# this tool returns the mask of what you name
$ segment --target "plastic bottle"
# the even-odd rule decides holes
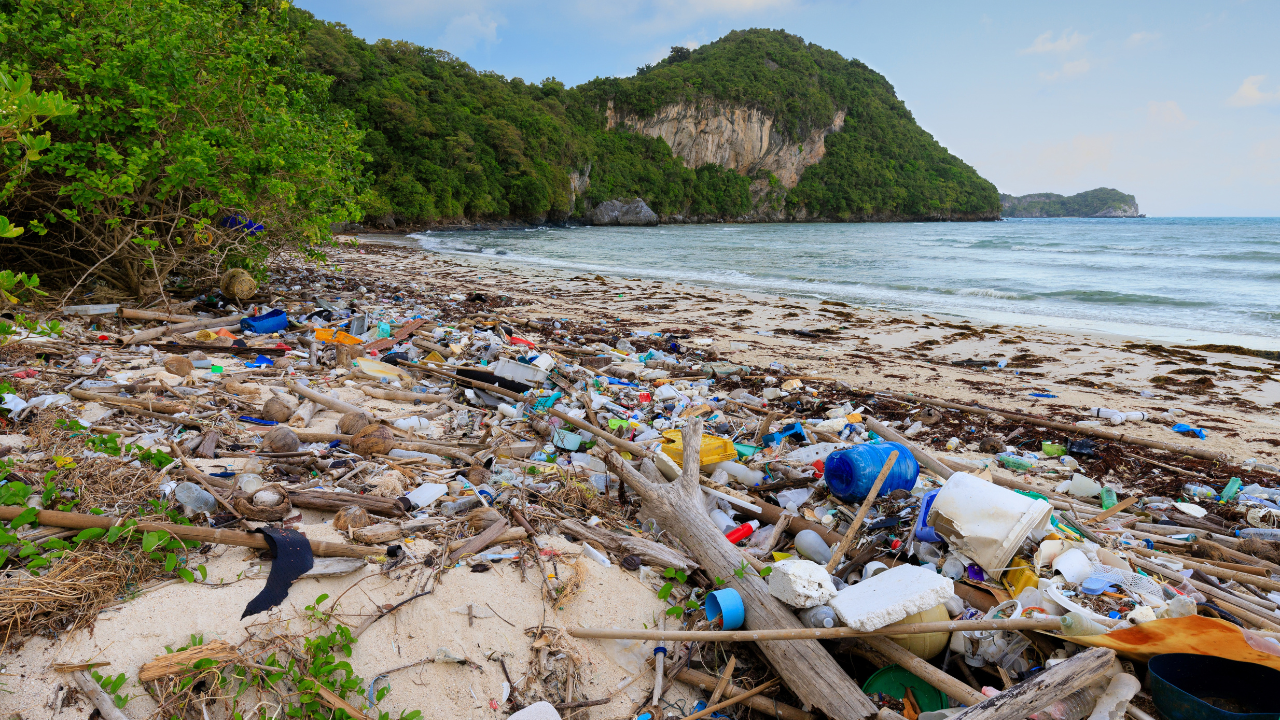
[[[718,508],[710,510],[709,515],[712,521],[721,532],[722,534],[726,534],[733,530],[736,525],[728,515]]]
[[[1235,531],[1236,536],[1243,538],[1251,538],[1272,541],[1280,541],[1280,529],[1256,528],[1248,528]]]
[[[810,529],[800,530],[795,537],[795,548],[800,555],[821,565],[825,565],[831,560],[831,549],[818,533]]]
[[[943,564],[941,573],[954,581],[959,581],[965,574],[965,565],[953,554],[949,554]]]
[[[1083,636],[1104,634],[1108,632],[1108,628],[1085,616],[1078,612],[1072,611],[1061,618],[1062,633],[1066,636]]]
[[[763,481],[764,473],[758,470],[753,470],[739,463],[731,461],[723,461],[703,467],[703,470],[712,473],[716,470],[723,470],[732,478],[741,484],[750,487],[758,486]]]
[[[1211,487],[1196,483],[1188,483],[1183,486],[1182,490],[1184,495],[1189,498],[1214,498],[1217,494]]]
[[[1242,483],[1239,477],[1232,477],[1224,489],[1221,494],[1222,499],[1228,501],[1234,500],[1240,490]]]
[[[1005,452],[997,455],[997,459],[1002,465],[1011,470],[1027,471],[1034,467],[1035,463],[1014,454]]]
[[[861,444],[852,448],[832,452],[825,460],[824,478],[832,494],[844,502],[852,504],[860,503],[870,491],[875,480],[891,453],[896,449],[898,456],[891,471],[881,486],[878,495],[883,497],[896,489],[909,490],[914,486],[919,474],[919,464],[906,446],[896,443]]]
[[[610,567],[611,563],[607,556],[597,550],[589,544],[584,542],[582,546],[584,555],[606,567]]]
[[[838,619],[834,611],[831,607],[824,605],[820,605],[815,607],[800,611],[797,616],[805,626],[811,628],[831,628],[838,624]]]
[[[903,432],[903,435],[909,438],[913,438],[918,434],[923,431],[924,426],[921,421],[915,421],[908,429]]]
[[[217,503],[214,497],[200,486],[190,482],[182,482],[177,485],[174,491],[175,498],[183,505],[189,515],[201,513],[212,514],[217,507]]]
[[[468,511],[480,505],[480,501],[477,496],[473,495],[455,501],[441,504],[440,508],[444,515],[454,515]]]
[[[1101,497],[1101,505],[1103,510],[1107,510],[1114,506],[1117,502],[1117,496],[1115,490],[1107,486],[1103,486],[1100,493]]]
[[[1082,720],[1090,715],[1097,702],[1098,693],[1087,687],[1076,691],[1055,702],[1043,710],[1028,717],[1032,720]]]
[[[1094,407],[1089,410],[1089,416],[1100,418],[1110,421],[1114,425],[1122,424],[1125,420],[1125,414],[1112,409],[1099,407]]]
[[[1130,411],[1122,414],[1126,422],[1136,422],[1148,420],[1150,416],[1146,412],[1140,411]]]

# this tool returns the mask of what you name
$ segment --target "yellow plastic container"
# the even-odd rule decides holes
[[[1036,587],[1039,579],[1026,560],[1018,557],[1009,562],[1010,568],[1005,574],[1002,581],[1012,597],[1017,598],[1026,587]]]
[[[946,632],[938,632],[918,635],[889,635],[889,639],[919,657],[926,659],[933,658],[949,644],[950,634]],[[901,623],[944,622],[951,619],[944,605],[941,604],[927,610],[909,616],[903,619]]]
[[[316,339],[325,342],[331,342],[335,341],[342,344],[360,344],[361,340],[345,332],[329,328],[321,328],[316,330]]]
[[[727,439],[703,434],[701,441],[700,450],[700,465],[704,466],[710,464],[737,459],[737,452],[733,442]],[[682,467],[683,453],[682,434],[680,430],[669,430],[662,433],[663,437],[673,442],[661,446],[661,451],[673,460],[677,465]]]

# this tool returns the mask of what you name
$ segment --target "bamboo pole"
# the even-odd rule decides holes
[[[781,681],[777,677],[753,689],[712,706],[707,707],[700,711],[686,717],[682,720],[698,720],[725,708],[732,706],[774,687]]]
[[[845,627],[722,631],[644,630],[605,628],[569,628],[565,631],[571,636],[583,638],[718,642],[783,641],[805,639],[833,639],[924,634],[941,632],[997,630],[1061,630],[1060,619],[1011,618],[996,620],[964,620],[894,624],[871,631],[860,631]]]
[[[242,319],[247,316],[241,314],[220,318],[215,318],[199,320],[140,331],[122,340],[123,345],[129,345],[172,334],[178,334],[213,327],[228,327],[237,326]]]
[[[783,720],[818,720],[818,716],[772,699],[751,696],[741,703],[767,716]],[[717,677],[686,668],[676,672],[675,679],[708,692],[717,685]],[[729,682],[724,691],[724,697],[737,698],[748,691]]]
[[[253,548],[265,550],[270,549],[263,534],[164,523],[140,522],[135,526],[139,532],[164,531],[180,539]],[[95,528],[108,529],[124,520],[120,518],[44,510],[38,512],[36,519],[40,525],[73,529],[84,529]],[[320,557],[361,557],[386,554],[386,548],[358,546],[310,540],[313,554]],[[22,507],[0,507],[0,520],[12,520],[28,508]]]

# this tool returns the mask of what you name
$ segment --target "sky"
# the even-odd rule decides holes
[[[698,47],[736,29],[756,27],[782,29],[862,62],[886,76],[923,128],[1005,193],[1057,192],[1067,195],[1105,185],[1136,195],[1141,210],[1151,216],[1280,216],[1280,54],[1274,32],[1280,25],[1280,3],[1270,1],[1202,3],[1168,1],[1042,3],[830,2],[804,0],[454,0],[295,0],[295,4],[327,20],[342,22],[363,39],[391,38],[449,51],[477,68],[535,83],[551,76],[571,86],[598,77],[633,75],[636,67],[665,58],[671,46]]]

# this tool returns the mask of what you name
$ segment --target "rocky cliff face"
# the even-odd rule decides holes
[[[651,117],[618,114],[610,101],[607,111],[608,127],[623,126],[635,132],[654,137],[662,137],[688,168],[695,168],[707,163],[716,163],[745,175],[764,170],[773,173],[786,188],[795,187],[806,167],[820,161],[825,153],[825,136],[843,129],[846,113],[842,110],[837,112],[831,126],[813,132],[800,143],[789,141],[773,130],[773,118],[756,108],[727,106],[708,102],[696,103],[684,102],[663,106]]]
[[[1107,208],[1090,216],[1098,218],[1133,218],[1142,217],[1136,204],[1125,204],[1115,208]]]

